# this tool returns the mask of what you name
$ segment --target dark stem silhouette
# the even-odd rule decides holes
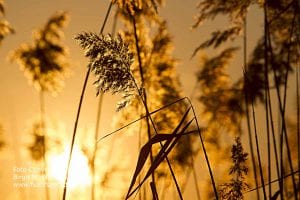
[[[74,127],[71,144],[70,150],[67,167],[66,172],[66,174],[64,184],[63,196],[62,199],[65,200],[66,198],[67,188],[69,172],[70,166],[75,140],[77,128],[78,123],[81,109],[82,104],[86,88],[89,76],[91,69],[91,67],[88,67],[88,68],[83,85],[80,98],[75,121]],[[101,29],[100,34],[103,32],[105,26],[109,15],[112,7],[112,2],[110,2],[103,24]]]

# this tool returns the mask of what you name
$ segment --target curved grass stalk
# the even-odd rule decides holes
[[[202,136],[201,137],[201,133],[198,122],[197,123],[197,130],[193,131],[191,132],[195,133],[198,133],[200,138],[201,145],[205,156],[206,161],[209,171],[210,176],[213,184],[214,192],[216,196],[217,200],[218,199],[216,187],[213,175],[209,161],[206,149],[205,148]],[[149,115],[155,114],[161,110],[171,106],[175,104],[185,100],[188,101],[189,105],[191,105],[192,110],[195,117],[196,119],[196,115],[192,105],[191,102],[188,97],[184,97],[180,99],[179,99],[156,110],[149,113]],[[125,128],[126,128],[135,123],[142,120],[142,119],[146,118],[146,116],[142,116],[142,117],[133,121],[122,127],[121,127],[114,131],[107,134],[99,139],[98,139],[97,143],[98,143],[104,139],[120,131]],[[189,134],[192,133],[190,132],[186,132]],[[137,88],[137,85],[136,86]]]
[[[193,122],[194,118],[190,120],[186,124],[183,128],[182,126],[187,118],[190,110],[190,108],[188,108],[181,120],[171,134],[157,134],[155,135],[141,148],[139,156],[137,163],[137,166],[134,173],[126,198],[127,199],[140,189],[141,185],[147,180],[157,168],[165,159],[170,152],[174,147],[182,136],[184,135],[194,133],[192,132],[188,132],[190,133],[185,132],[191,124]],[[145,164],[154,144],[157,144],[164,141],[165,141],[150,167],[149,167],[148,171],[139,185],[133,189],[137,177],[140,173]]]

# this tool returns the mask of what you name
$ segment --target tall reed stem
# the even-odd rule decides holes
[[[63,194],[62,199],[65,200],[66,198],[67,188],[69,172],[70,166],[75,140],[77,128],[78,123],[81,109],[82,104],[86,88],[89,76],[91,69],[89,66],[85,77],[85,78],[81,94],[77,111],[74,127],[71,144],[70,150],[67,167],[66,171],[66,175],[65,177]],[[103,24],[101,29],[100,34],[102,34],[112,7],[112,2],[110,2]]]
[[[264,181],[264,177],[262,168],[262,164],[261,159],[259,146],[257,130],[256,121],[255,112],[253,103],[253,99],[252,98],[251,105],[252,109],[252,113],[254,129],[255,136],[256,148],[257,152],[258,160],[259,167],[261,180],[263,187],[262,186],[263,191],[264,199],[265,200],[267,199],[265,187]]]
[[[253,147],[252,134],[251,126],[250,121],[249,107],[247,106],[249,105],[248,98],[247,89],[245,86],[244,91],[244,96],[245,108],[247,124],[248,134],[249,145],[250,147],[251,160],[254,176],[255,184],[257,188],[258,186],[258,180],[256,167],[254,151]],[[243,65],[244,86],[248,85],[247,84],[247,70],[248,72],[247,65],[247,16],[245,16],[244,21],[244,28],[243,47]],[[259,190],[256,190],[257,197],[257,200],[260,200],[260,197]]]
[[[151,138],[151,129],[149,121],[149,116],[150,118],[147,102],[147,95],[145,90],[144,89],[144,83],[145,83],[144,79],[144,75],[143,71],[141,58],[140,53],[139,42],[137,34],[137,29],[136,24],[135,17],[131,15],[134,31],[134,35],[136,48],[138,59],[139,68],[139,72],[141,79],[141,87],[143,90],[141,98],[143,102],[146,113],[146,118],[147,132],[148,140],[152,139]],[[152,187],[156,187],[155,177],[154,173],[151,174],[152,180]],[[150,155],[150,160],[152,166],[153,160],[153,152],[151,148]],[[137,86],[137,90],[139,90],[138,88]],[[129,11],[128,13],[130,13]]]
[[[297,133],[298,159],[298,170],[300,170],[300,94],[299,90],[300,86],[299,80],[300,74],[299,72],[300,64],[299,58],[297,62],[296,65],[296,95],[297,101],[296,99],[297,113]],[[298,14],[296,20],[296,41],[298,45],[299,43],[300,45],[300,15]],[[300,3],[298,0],[296,3],[295,10],[297,14],[298,12],[299,13]],[[297,55],[298,59],[300,56],[299,51],[300,53],[300,49],[299,45],[297,47]],[[300,173],[298,173],[298,187],[300,187]]]
[[[266,120],[267,140],[267,158],[268,178],[268,182],[272,181],[271,180],[271,157],[270,140],[270,136],[269,117],[269,103],[268,99],[269,89],[268,67],[269,63],[268,65],[267,37],[267,27],[268,29],[267,22],[267,2],[265,2],[264,7],[264,94],[265,100],[264,98],[265,104],[265,116]],[[269,197],[273,196],[272,195],[272,188],[270,184],[269,186]]]
[[[197,127],[197,131],[199,136],[202,148],[205,158],[206,162],[209,172],[210,177],[212,184],[213,189],[216,200],[219,200],[218,193],[215,181],[212,170],[209,160],[207,152],[205,147],[203,138],[201,133],[200,128],[196,114],[195,110],[192,104],[190,99],[188,97],[187,99],[192,109],[193,115],[194,115]]]
[[[91,162],[91,172],[92,176],[91,195],[91,199],[94,200],[95,198],[95,187],[96,183],[95,176],[96,176],[95,171],[95,159],[97,155],[97,149],[98,151],[97,142],[99,136],[100,126],[101,117],[101,113],[103,102],[104,93],[100,93],[99,96],[98,104],[97,109],[96,124],[95,128],[94,141],[94,147]],[[118,10],[117,10],[114,16],[112,30],[112,36],[114,36],[116,28],[118,15]],[[103,32],[103,30],[100,30],[100,32]]]
[[[275,160],[276,166],[277,177],[279,180],[280,176],[280,171],[279,166],[278,153],[276,140],[274,124],[273,117],[272,105],[271,103],[270,90],[268,90],[268,102],[269,110],[268,108],[270,115],[270,122],[272,137],[274,153]],[[283,188],[281,188],[281,185],[279,181],[278,183],[280,190],[281,199],[283,199]]]
[[[153,120],[150,115],[147,103],[147,98],[146,91],[143,89],[143,93],[141,94],[137,85],[134,78],[132,77],[135,84],[137,90],[140,95],[142,101],[146,112],[146,118],[147,128],[148,138],[150,141],[151,135],[151,129],[149,121],[150,121],[155,131],[155,134],[157,134],[157,131]],[[135,42],[138,59],[140,76],[141,76],[142,86],[142,88],[144,88],[144,78],[142,64],[141,58],[139,45],[139,41],[137,33],[136,21],[134,16],[130,15],[131,16],[133,25],[134,31]],[[183,200],[182,194],[180,190],[180,188],[177,181],[173,170],[170,163],[169,159],[166,156],[166,160],[170,171],[177,190],[179,196],[181,200]],[[152,178],[153,186],[151,187],[156,187],[154,173],[152,173]],[[151,148],[150,154],[151,164],[153,161],[153,157],[152,150]],[[162,146],[162,144],[160,141],[160,145]]]
[[[282,116],[284,121],[285,117],[285,115],[287,96],[287,89],[289,73],[289,68],[290,58],[292,39],[294,31],[295,24],[296,22],[297,10],[295,7],[294,11],[294,15],[292,20],[292,24],[291,26],[289,39],[288,43],[289,43],[288,47],[287,56],[287,62],[285,74],[284,89],[283,103],[282,108],[283,106],[283,111]],[[290,167],[290,169],[292,173],[294,172],[291,155],[291,153],[287,131],[285,131],[284,137],[285,135],[286,146],[288,154],[288,160]],[[293,174],[292,177],[292,181],[294,193],[294,196],[295,200],[299,199],[298,198],[298,196],[297,191],[298,191],[296,183],[295,175]]]
[[[269,28],[267,29],[268,47],[269,52],[270,50],[271,58],[271,63],[276,89],[277,99],[278,101],[281,120],[282,125],[280,133],[280,160],[281,176],[283,176],[284,165],[283,162],[283,144],[284,138],[286,143],[286,144],[288,164],[292,173],[292,179],[294,194],[295,199],[297,199],[297,189],[295,180],[293,167],[292,163],[290,147],[288,138],[287,133],[286,123],[285,120],[286,100],[287,90],[287,86],[289,70],[288,65],[287,66],[285,74],[284,93],[283,101],[282,103],[280,92],[280,85],[279,81],[277,77],[276,70],[274,66],[274,57],[272,45],[271,41],[271,37]],[[291,36],[292,38],[294,28],[297,9],[295,9],[292,25],[290,32],[289,44],[291,44]],[[290,46],[288,49],[288,56],[287,61],[289,64],[290,60]],[[284,183],[283,179],[280,179],[280,182],[281,188],[284,188]],[[269,26],[269,24],[266,25]]]
[[[141,132],[142,134],[142,128],[143,126],[142,121],[143,123],[142,119],[139,124],[140,124],[139,128],[138,137],[138,152],[141,148],[142,142],[142,136]],[[143,193],[139,192],[139,200],[142,200],[142,194]],[[139,175],[138,180],[139,185],[141,182],[141,178]],[[143,197],[146,199],[146,196]],[[145,190],[145,186],[143,189]],[[142,114],[141,115],[142,117]]]
[[[64,185],[63,195],[62,199],[65,200],[66,198],[67,188],[69,172],[70,165],[73,151],[73,147],[74,145],[77,128],[78,123],[81,109],[82,104],[84,95],[85,93],[87,83],[91,68],[89,66],[87,71],[83,86],[80,98],[78,109],[75,122],[73,133],[70,150],[69,156],[66,173]]]
[[[278,179],[280,178],[279,164],[278,157],[276,140],[274,124],[273,119],[273,114],[271,100],[270,90],[269,86],[268,67],[269,63],[268,50],[268,26],[267,7],[267,3],[265,3],[264,6],[264,44],[265,64],[265,69],[264,73],[266,83],[265,84],[265,89],[266,93],[265,94],[265,100],[266,110],[269,114],[269,116],[268,116],[266,112],[266,120],[269,124],[269,119],[270,117],[270,123],[273,141],[274,154],[276,166],[276,170]],[[270,167],[271,165],[270,160],[271,154],[269,146],[268,147],[268,171],[271,171]],[[278,182],[280,190],[280,195],[282,200],[283,198],[283,189],[281,186],[280,182]],[[267,123],[268,131],[268,145],[270,145],[269,125]],[[268,173],[268,178],[270,183],[271,176],[271,173]],[[271,184],[269,187],[269,197],[271,194]]]
[[[298,150],[297,148],[298,152],[298,171],[300,168],[300,101],[299,86],[300,88],[299,79],[299,62],[296,67],[296,98],[297,98],[296,102],[297,106],[297,142]],[[298,184],[300,187],[300,173],[298,173]]]

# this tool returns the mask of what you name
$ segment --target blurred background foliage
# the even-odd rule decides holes
[[[202,135],[204,140],[203,150],[196,134],[184,135],[176,144],[169,155],[167,162],[162,162],[157,169],[152,172],[152,181],[158,190],[159,198],[176,198],[193,187],[191,196],[200,199],[268,199],[299,199],[299,157],[300,153],[299,118],[299,1],[295,0],[284,1],[280,0],[275,1],[247,0],[237,1],[203,0],[195,7],[196,15],[193,26],[194,32],[221,18],[226,21],[223,26],[209,29],[211,33],[196,41],[200,44],[189,49],[193,60],[196,82],[189,101],[183,100],[164,108],[166,106],[186,96],[183,85],[190,81],[181,78],[189,66],[183,66],[184,70],[178,70],[180,63],[174,52],[176,42],[171,32],[170,22],[161,13],[164,5],[169,6],[173,2],[157,0],[112,0],[110,5],[114,14],[107,19],[114,18],[110,35],[89,34],[88,30],[77,37],[85,51],[86,56],[91,58],[88,65],[98,78],[95,83],[99,102],[98,106],[90,104],[93,110],[97,110],[96,123],[90,122],[93,126],[86,131],[81,130],[77,140],[80,152],[87,160],[88,172],[93,180],[84,187],[92,189],[83,196],[88,196],[92,199],[123,198],[129,186],[135,164],[136,156],[144,145],[158,134],[171,134],[178,125],[187,124],[189,117],[181,123],[182,118],[192,102],[201,126],[193,124],[187,129]],[[43,27],[33,32],[33,43],[23,43],[10,54],[10,60],[18,63],[22,72],[39,93],[39,119],[34,122],[30,131],[30,144],[26,146],[33,161],[41,161],[43,167],[51,172],[51,162],[63,152],[69,144],[70,136],[51,129],[44,93],[58,94],[62,90],[65,79],[71,70],[67,46],[63,41],[65,28],[72,13],[61,11],[51,16]],[[103,94],[113,87],[112,93],[123,92],[125,98],[119,102],[119,112],[113,113],[112,130],[117,130],[121,127],[127,127],[109,137],[111,142],[97,140],[105,133],[99,125],[106,117],[104,111]],[[263,15],[261,20],[262,28],[258,40],[249,44],[249,38],[257,31],[247,30],[252,19],[248,17],[255,8]],[[0,0],[0,42],[15,31],[4,18],[4,3]],[[150,157],[146,165],[151,168],[161,149],[165,142],[151,146]],[[111,74],[99,67],[108,64],[114,70],[119,70],[124,57],[118,57],[120,53],[124,54],[129,63],[124,69]],[[139,190],[138,199],[148,199],[152,194],[148,181]],[[6,147],[4,128],[0,125],[0,148]],[[215,180],[210,176],[204,158],[207,154]],[[39,195],[51,200],[54,194],[46,189]],[[176,175],[181,191],[176,191],[173,173]],[[73,98],[60,104],[77,104],[77,99]],[[129,154],[124,149],[136,145],[136,149]],[[139,118],[143,118],[130,127],[126,125]],[[127,140],[117,135],[121,133],[126,134]],[[130,82],[130,78],[134,79],[136,85]],[[214,191],[214,180],[218,191]],[[291,105],[296,112],[290,112]],[[144,170],[137,182],[141,181]],[[130,70],[126,77],[123,73]],[[105,44],[110,47],[103,50]],[[155,114],[148,114],[159,109]],[[113,48],[121,50],[112,52]],[[247,196],[250,189],[252,194]],[[123,86],[124,79],[127,85]]]

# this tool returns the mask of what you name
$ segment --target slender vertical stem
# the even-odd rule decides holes
[[[268,99],[269,87],[268,68],[268,61],[267,34],[267,27],[268,29],[267,22],[267,0],[264,4],[264,94],[265,100],[264,98],[265,104],[265,116],[266,120],[267,140],[267,158],[268,178],[268,182],[272,181],[271,180],[271,157],[270,142],[270,138],[269,119],[269,103]],[[272,195],[272,188],[270,184],[269,186],[269,197],[273,196]]]
[[[297,101],[296,99],[297,113],[297,137],[298,155],[298,171],[300,168],[300,98],[299,89],[300,85],[299,81],[300,73],[299,74],[300,60],[298,59],[296,64],[296,95]],[[296,20],[296,40],[297,44],[298,44],[300,44],[300,16],[299,14],[296,16],[298,16]],[[296,7],[295,9],[297,13],[299,13],[299,8],[300,0],[298,0],[296,3]],[[299,54],[300,50],[299,45],[298,45],[297,46],[296,50],[297,54],[297,56],[299,59],[300,56]],[[300,173],[298,173],[298,187],[300,187]]]
[[[81,94],[78,108],[75,122],[72,139],[71,142],[70,152],[69,154],[67,167],[65,179],[64,184],[63,196],[62,199],[65,200],[66,198],[67,187],[68,181],[69,172],[70,166],[73,150],[77,128],[78,123],[81,109],[82,104],[86,88],[91,68],[89,66],[85,77],[85,78]]]
[[[297,109],[297,135],[298,157],[298,171],[300,168],[300,104],[299,87],[300,87],[299,80],[299,63],[297,63],[296,70],[296,95],[297,101],[296,99]],[[298,173],[298,186],[300,186],[300,173]]]
[[[269,117],[266,112],[267,123],[269,122],[268,118],[270,117],[270,123],[272,135],[273,140],[273,144],[276,167],[277,174],[278,180],[280,177],[279,165],[278,158],[277,147],[275,133],[272,108],[270,92],[269,86],[268,67],[269,62],[268,53],[268,23],[267,6],[267,2],[265,2],[264,7],[264,35],[264,41],[265,65],[265,69],[264,74],[265,72],[265,82],[266,80],[265,87],[265,92],[266,90],[265,96],[266,100],[265,98],[266,111],[267,112],[269,112]],[[268,171],[271,172],[270,165],[271,167],[270,159],[271,155],[270,154],[270,142],[269,125],[267,124],[268,131],[267,133],[268,135]],[[282,188],[280,183],[278,182],[280,190],[281,199],[283,199],[283,188]],[[270,183],[271,176],[271,173],[268,173],[268,178]],[[271,196],[271,184],[269,187],[269,196]]]
[[[256,167],[254,151],[252,137],[252,133],[250,121],[249,107],[247,106],[249,105],[248,98],[247,87],[246,89],[247,83],[247,59],[247,16],[245,16],[244,21],[244,28],[243,47],[243,68],[244,74],[243,72],[244,78],[244,95],[245,109],[247,124],[248,133],[248,137],[250,149],[251,159],[254,176],[255,184],[256,187],[258,187],[258,180]],[[260,197],[259,190],[256,190],[257,197],[256,195],[257,200],[260,200]]]
[[[146,92],[144,89],[144,80],[142,64],[140,52],[139,43],[135,18],[134,16],[130,15],[131,16],[134,30],[135,43],[137,52],[139,67],[140,74],[141,78],[142,84],[143,93],[141,94],[137,85],[134,78],[132,77],[133,80],[135,84],[144,106],[146,113],[147,130],[148,134],[148,137],[150,140],[151,136],[150,124],[149,121],[150,121],[154,129],[156,135],[157,133],[157,132],[153,119],[152,119],[148,109]],[[183,200],[182,193],[181,193],[179,185],[177,181],[173,170],[169,160],[167,156],[166,158],[165,158],[172,176],[174,182],[179,196],[181,200]],[[154,186],[156,186],[155,181],[154,173],[152,173],[152,179]],[[151,148],[150,157],[151,159],[152,150]],[[162,146],[162,144],[160,141],[160,145]],[[153,156],[152,159],[153,161]]]
[[[280,176],[280,173],[278,157],[278,153],[276,140],[274,124],[273,117],[272,105],[271,103],[270,90],[268,90],[268,102],[270,117],[270,122],[272,137],[274,153],[275,160],[276,166],[277,177],[279,180]],[[281,185],[279,181],[278,183],[280,190],[281,199],[283,199],[283,188],[281,188]]]
[[[139,67],[139,71],[141,79],[141,87],[143,90],[141,99],[142,97],[144,104],[144,105],[146,112],[146,118],[147,130],[148,140],[152,139],[151,138],[151,129],[150,125],[149,120],[150,115],[147,114],[149,114],[147,102],[147,95],[145,89],[144,91],[144,86],[145,82],[144,79],[144,75],[140,53],[139,42],[137,34],[137,30],[135,18],[134,16],[130,16],[132,17],[134,32],[135,42],[138,59]],[[152,188],[156,186],[155,177],[154,173],[151,174],[153,184]],[[153,152],[151,148],[150,155],[150,159],[152,165],[153,162]],[[137,89],[138,91],[138,88]]]
[[[276,92],[279,105],[279,109],[281,118],[282,128],[281,126],[280,141],[280,154],[281,172],[281,176],[283,176],[283,172],[284,168],[283,163],[283,142],[285,138],[287,153],[288,158],[287,156],[289,166],[292,173],[292,179],[294,194],[295,199],[297,199],[298,198],[296,194],[297,189],[296,186],[295,178],[293,173],[294,171],[292,163],[290,147],[288,138],[287,133],[286,123],[285,120],[286,100],[287,92],[287,86],[289,70],[288,64],[286,70],[285,74],[284,91],[283,103],[280,94],[280,85],[279,81],[277,77],[276,70],[274,66],[274,55],[273,53],[271,39],[270,32],[267,28],[267,34],[269,45],[268,47],[271,55],[271,63],[275,84],[276,88]],[[289,44],[291,44],[291,39],[292,37],[296,19],[297,9],[294,10],[294,15],[291,29],[290,31]],[[290,59],[290,47],[288,47],[288,55],[287,62],[289,65]],[[284,181],[282,179],[280,180],[281,188],[284,188],[283,183],[284,185]]]
[[[106,25],[109,15],[111,11],[113,5],[112,1],[111,1],[108,8],[103,22],[100,30],[100,34],[102,34]]]
[[[197,129],[201,144],[202,148],[205,158],[206,162],[209,172],[210,177],[212,184],[213,189],[216,200],[219,200],[218,193],[215,181],[213,174],[213,173],[209,160],[208,156],[204,143],[200,129],[200,128],[196,114],[195,110],[192,104],[190,99],[188,98],[186,98],[188,101],[192,109],[193,115],[194,115],[197,127]]]
[[[283,111],[282,116],[284,121],[285,115],[286,106],[287,96],[287,89],[289,73],[290,56],[291,52],[292,39],[294,31],[295,24],[296,20],[297,10],[295,7],[294,11],[294,15],[293,17],[291,29],[290,28],[289,42],[287,54],[287,62],[285,75],[284,88],[283,103],[282,108],[283,106]],[[293,173],[294,171],[292,163],[291,152],[287,132],[286,130],[284,135],[285,137],[286,145],[288,156],[288,160],[290,167],[291,172]],[[296,181],[294,175],[292,175],[292,181],[294,193],[294,196],[295,200],[297,200],[298,199]]]
[[[284,170],[284,163],[283,158],[284,160],[283,143],[283,132],[280,131],[282,124],[280,113],[278,111],[278,129],[279,145],[279,150],[280,166],[280,182],[279,180],[281,192],[282,200],[284,199],[284,195],[285,185],[284,181],[286,181],[281,177],[283,177],[285,173]],[[280,105],[278,106],[281,107]],[[280,109],[282,108],[278,108]]]
[[[116,30],[118,19],[119,9],[117,6],[115,13],[113,21],[112,30],[111,35],[112,33],[112,37],[113,35],[114,37]]]
[[[68,160],[64,185],[63,195],[62,199],[65,200],[66,198],[67,188],[69,172],[70,166],[75,140],[77,128],[78,123],[81,109],[82,104],[86,88],[89,76],[91,69],[89,66],[85,77],[85,78],[80,98],[75,121],[74,127],[71,144],[70,151],[69,155]],[[110,2],[105,18],[102,26],[101,29],[100,33],[102,33],[106,24],[108,17],[112,7],[112,2]]]
[[[91,162],[91,172],[92,176],[91,195],[91,199],[94,200],[95,198],[95,184],[96,186],[95,173],[95,159],[97,155],[97,149],[98,151],[97,142],[99,135],[100,125],[101,117],[101,113],[103,101],[104,94],[100,92],[99,97],[97,109],[96,123],[94,139],[94,148],[92,157]],[[112,30],[112,37],[115,33],[118,15],[118,7],[117,10],[114,16]],[[102,26],[100,32],[101,33],[103,32],[104,28],[104,26]],[[107,16],[105,19],[106,22],[107,18]],[[111,3],[110,7],[113,5]],[[112,8],[108,8],[110,9]]]
[[[156,187],[153,182],[150,182],[150,186],[152,191],[153,200],[159,200],[157,192]]]
[[[255,112],[253,103],[253,99],[252,98],[251,105],[252,109],[252,113],[254,129],[255,139],[256,147],[258,158],[259,167],[261,180],[263,186],[262,188],[263,190],[264,200],[268,199],[267,198],[265,189],[264,178],[262,167],[262,165],[260,153],[258,138],[256,122]]]
[[[143,123],[142,119],[139,124],[140,124],[138,136],[138,152],[140,150],[142,142],[140,141],[142,141],[142,137],[140,136],[142,136],[141,131],[142,133],[142,121]],[[142,194],[143,193],[139,192],[139,200],[142,200]],[[141,181],[141,177],[139,175],[138,180],[139,185]],[[142,118],[142,113],[141,116]],[[144,198],[146,198],[145,196]]]

